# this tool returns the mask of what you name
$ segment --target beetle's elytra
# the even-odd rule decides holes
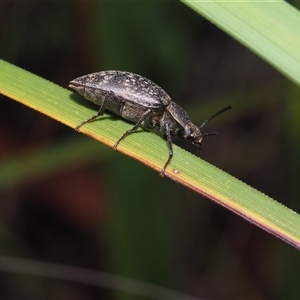
[[[169,156],[165,164],[159,174],[164,177],[165,170],[170,162],[173,155],[172,141],[171,136],[176,135],[189,140],[201,149],[203,137],[216,134],[215,132],[201,133],[201,130],[208,121],[232,107],[228,106],[218,112],[204,122],[199,128],[191,122],[187,113],[179,105],[172,101],[168,94],[160,87],[148,79],[136,74],[122,71],[103,71],[86,75],[75,79],[70,82],[69,87],[73,89],[90,101],[100,106],[99,110],[96,114],[77,125],[76,132],[83,125],[102,115],[106,109],[136,124],[131,129],[125,132],[115,144],[113,148],[115,150],[120,142],[129,134],[140,127],[150,129],[158,126],[161,133],[167,140],[169,149]]]

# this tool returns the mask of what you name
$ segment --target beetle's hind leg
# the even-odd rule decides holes
[[[117,147],[120,142],[124,139],[131,133],[140,127],[141,127],[142,123],[148,118],[149,118],[152,113],[153,113],[151,109],[149,109],[143,113],[141,117],[138,121],[131,129],[127,130],[115,144],[113,147],[113,148],[115,151]]]
[[[77,131],[79,131],[80,127],[87,123],[88,123],[100,116],[103,115],[106,108],[107,103],[110,97],[111,97],[115,94],[112,92],[108,92],[104,95],[102,103],[97,114],[94,115],[88,118],[77,125],[75,129]]]

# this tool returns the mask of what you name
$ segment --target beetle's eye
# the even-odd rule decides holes
[[[189,140],[192,139],[192,136],[191,136],[193,132],[191,129],[186,130],[184,129],[183,129],[179,131],[178,134],[179,137],[189,139]]]
[[[185,134],[187,135],[185,135],[188,140],[189,138],[189,140],[194,138],[192,136],[193,130],[190,129],[186,131]]]

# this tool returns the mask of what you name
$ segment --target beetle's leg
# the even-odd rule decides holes
[[[152,110],[148,109],[150,110],[148,110],[142,114],[141,118],[138,121],[131,129],[127,130],[115,144],[113,147],[113,148],[115,151],[117,147],[120,142],[131,133],[140,127],[143,122],[146,118],[152,114]]]
[[[173,147],[172,142],[171,135],[168,123],[166,123],[165,126],[165,133],[169,148],[169,156],[167,161],[162,169],[159,174],[160,176],[164,177],[166,168],[170,162],[173,156]]]
[[[103,98],[103,101],[101,105],[97,114],[93,115],[93,116],[88,118],[77,125],[75,129],[77,131],[79,131],[80,127],[85,124],[90,122],[95,119],[99,116],[103,115],[105,110],[108,99],[114,95],[114,93],[110,91],[108,92],[107,92]]]

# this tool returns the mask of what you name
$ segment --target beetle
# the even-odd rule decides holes
[[[94,115],[78,124],[75,129],[77,131],[85,124],[104,114],[104,111],[107,110],[135,124],[132,128],[126,131],[112,147],[115,151],[119,143],[128,135],[140,127],[147,129],[158,127],[161,134],[167,140],[169,151],[168,159],[159,174],[164,177],[165,171],[173,156],[172,135],[177,135],[182,138],[189,140],[196,146],[201,149],[204,136],[216,135],[216,132],[201,133],[201,130],[208,121],[231,108],[231,105],[219,111],[205,121],[198,127],[191,122],[189,116],[183,108],[171,100],[170,96],[159,86],[150,80],[139,75],[124,71],[119,71],[111,70],[93,73],[76,78],[69,83],[69,87],[73,89],[88,100],[100,106],[98,112]]]

